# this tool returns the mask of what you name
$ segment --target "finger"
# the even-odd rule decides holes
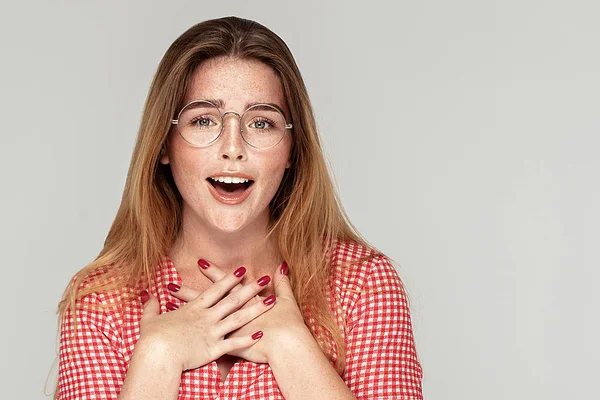
[[[255,297],[258,293],[262,291],[271,280],[270,276],[266,275],[253,282],[249,283],[245,285],[234,293],[230,293],[214,306],[213,309],[218,317],[223,318],[239,309],[248,302]]]
[[[186,286],[180,286],[174,283],[168,283],[167,287],[169,291],[172,296],[181,300],[185,302],[189,302],[193,300],[198,297],[201,293],[200,291],[190,288]],[[233,292],[237,290],[243,286],[240,282],[230,291]],[[260,296],[256,296],[256,300],[261,300]]]
[[[146,290],[142,290],[140,297],[142,304],[142,318],[150,316],[160,315],[160,306],[158,300],[153,296]]]
[[[187,303],[190,304],[196,304],[202,308],[207,308],[211,307],[221,300],[226,295],[230,292],[233,287],[240,283],[241,280],[246,271],[245,267],[240,267],[233,273],[227,274],[221,279],[211,285],[195,299]]]
[[[225,354],[233,352],[242,349],[247,348],[255,344],[263,335],[263,331],[258,331],[254,333],[238,337],[225,339],[221,341],[215,346],[215,350],[219,357]]]
[[[275,282],[274,285],[276,297],[294,297],[289,276],[289,267],[285,261],[281,265],[277,270],[274,278]]]
[[[276,300],[275,296],[269,296],[263,301],[257,302],[245,308],[243,308],[228,316],[217,324],[215,327],[219,335],[224,336],[235,330],[240,328],[266,312],[274,306]]]
[[[211,281],[216,282],[223,278],[228,274],[216,266],[209,263],[203,259],[199,259],[197,263],[201,272],[211,280]]]
[[[203,259],[199,259],[197,263],[201,272],[207,277],[214,283],[224,278],[227,274],[226,272],[214,265],[209,263]],[[236,285],[232,291],[234,291],[240,288],[242,284]]]
[[[169,291],[172,296],[181,300],[187,303],[193,300],[199,296],[201,292],[191,288],[184,286],[179,287],[178,285],[170,283],[171,284],[167,285]],[[234,287],[231,292],[235,291],[243,286],[241,283]],[[256,295],[253,300],[258,301],[262,300],[262,297],[260,295]]]
[[[191,288],[184,286],[180,286],[173,283],[168,283],[167,287],[171,295],[183,301],[188,302],[192,301],[199,296],[201,292]]]

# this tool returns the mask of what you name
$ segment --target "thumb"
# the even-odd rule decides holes
[[[146,290],[142,290],[140,297],[142,304],[143,312],[142,317],[147,316],[152,316],[160,314],[160,306],[158,300],[153,296]]]
[[[294,298],[294,297],[289,277],[289,268],[288,264],[284,261],[278,269],[275,275],[275,281],[278,282],[274,285],[275,287],[275,295],[278,297],[285,297]]]

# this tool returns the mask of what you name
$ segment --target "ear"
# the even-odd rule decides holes
[[[161,150],[160,157],[160,163],[164,165],[166,165],[170,163],[170,161],[167,147],[167,143],[165,143],[162,148]]]

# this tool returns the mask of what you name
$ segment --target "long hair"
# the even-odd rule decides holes
[[[182,225],[182,199],[174,182],[169,166],[160,163],[159,159],[171,128],[171,120],[183,104],[194,71],[205,59],[226,56],[257,60],[271,67],[280,78],[293,125],[291,154],[291,167],[286,170],[279,188],[269,206],[271,218],[267,234],[277,243],[281,256],[289,263],[293,291],[305,319],[314,323],[313,335],[340,375],[344,368],[345,350],[341,329],[324,295],[329,291],[331,269],[328,254],[335,241],[352,241],[372,249],[351,224],[342,208],[323,155],[310,100],[300,72],[288,47],[280,37],[259,23],[234,17],[227,17],[199,23],[187,30],[171,45],[160,62],[148,94],[120,206],[101,251],[95,260],[78,272],[68,286],[59,305],[59,315],[71,310],[75,316],[76,301],[89,293],[127,288],[130,299],[151,282],[156,270],[178,236]],[[373,250],[372,256],[381,254]]]

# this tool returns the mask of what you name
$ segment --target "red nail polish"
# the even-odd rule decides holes
[[[203,269],[207,269],[210,265],[207,261],[203,259],[199,259],[197,262],[199,266]]]
[[[174,311],[178,309],[179,307],[179,306],[171,302],[167,302],[166,304],[166,308],[171,311]]]
[[[244,267],[240,267],[234,272],[234,276],[236,276],[238,278],[242,277],[245,274],[246,270]]]
[[[252,335],[252,339],[257,340],[263,337],[263,333],[262,331],[258,331],[256,332]]]
[[[140,295],[142,303],[143,304],[149,300],[150,296],[147,290],[143,290]]]
[[[257,280],[258,285],[261,286],[265,286],[270,282],[271,278],[267,275],[266,275]]]
[[[276,299],[277,298],[273,295],[272,295],[268,297],[263,301],[264,304],[268,306],[274,303]]]
[[[180,286],[176,284],[172,283],[169,283],[167,286],[168,290],[173,291],[171,292],[176,292],[180,290]]]
[[[289,268],[286,262],[284,261],[281,266],[280,271],[282,275],[286,275],[287,276],[289,272]]]

